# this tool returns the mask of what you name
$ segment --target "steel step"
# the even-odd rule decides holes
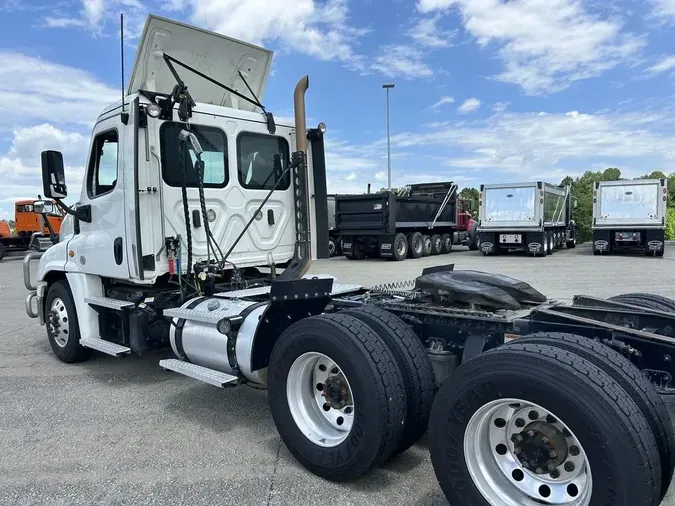
[[[159,365],[164,369],[179,373],[185,376],[222,388],[226,386],[235,386],[239,379],[235,376],[194,364],[176,359],[160,360]]]
[[[85,347],[91,348],[106,354],[117,357],[130,353],[132,349],[98,338],[80,338],[80,344]]]
[[[196,321],[204,323],[216,324],[221,320],[227,316],[223,311],[203,311],[188,309],[172,308],[163,310],[163,316],[174,318],[180,318],[192,321]]]
[[[127,308],[134,307],[135,304],[133,302],[115,299],[113,298],[91,296],[93,297],[85,297],[84,300],[88,304],[111,309],[117,310],[121,310]]]

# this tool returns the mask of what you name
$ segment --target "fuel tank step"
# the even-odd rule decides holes
[[[91,348],[106,354],[117,357],[131,353],[131,349],[99,338],[80,338],[80,344],[85,347]]]
[[[161,368],[182,374],[182,375],[222,388],[226,386],[235,386],[238,381],[237,377],[218,371],[194,364],[176,359],[160,360],[159,364]]]
[[[84,300],[87,303],[94,306],[104,307],[109,309],[120,310],[128,308],[134,307],[134,303],[129,301],[121,300],[105,297],[98,297],[94,296],[92,297],[85,297]]]

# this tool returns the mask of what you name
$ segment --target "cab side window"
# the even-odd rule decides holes
[[[116,186],[118,174],[118,134],[116,130],[111,130],[98,134],[94,139],[92,151],[89,162],[87,188],[89,198],[95,198],[111,192]]]
[[[289,162],[289,147],[287,142],[284,138],[256,133],[244,132],[239,135],[237,141],[238,163],[238,175],[240,184],[246,189],[263,190],[270,190],[276,187],[277,190],[287,190],[290,185],[290,172],[281,177]]]

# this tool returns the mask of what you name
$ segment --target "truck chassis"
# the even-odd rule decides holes
[[[61,281],[50,287],[44,306],[33,312],[34,291],[27,299],[27,312],[45,322],[52,347],[59,358],[67,362],[89,359],[91,348],[116,356],[144,353],[154,346],[153,340],[169,327],[174,358],[160,360],[160,367],[220,387],[249,383],[268,387],[271,413],[282,438],[296,459],[315,474],[333,481],[351,481],[412,446],[429,429],[432,464],[444,492],[452,504],[470,504],[479,497],[491,504],[520,504],[535,499],[537,504],[589,504],[590,497],[605,497],[612,479],[628,480],[632,487],[626,501],[616,499],[615,505],[659,504],[668,488],[675,463],[675,436],[660,394],[672,394],[672,353],[675,342],[675,301],[647,294],[630,294],[607,299],[578,295],[571,305],[546,299],[529,285],[507,277],[472,271],[454,271],[453,265],[427,268],[417,280],[365,289],[359,286],[336,284],[331,277],[307,277],[297,280],[279,280],[262,275],[256,287],[240,290],[221,285],[211,297],[196,297],[178,308],[169,295],[159,299],[113,287],[102,297],[88,297],[84,302],[97,310],[101,328],[117,329],[107,337],[118,342],[81,338],[72,318],[75,305]],[[597,443],[570,410],[575,404],[596,406],[598,413],[586,412],[606,443]],[[597,458],[621,459],[628,445],[639,449],[619,467],[602,468]],[[503,481],[492,485],[474,476],[487,462],[494,468],[489,479]],[[25,285],[31,289],[30,262],[42,254],[29,252],[24,261]],[[476,448],[475,455],[451,444],[455,435]],[[633,438],[611,446],[624,428]],[[640,458],[648,462],[648,469],[633,477]],[[467,403],[470,392],[480,392],[480,402]],[[613,428],[601,427],[605,416],[613,417]],[[64,354],[64,347],[76,350],[75,355]],[[147,335],[139,335],[138,328],[149,328]],[[541,457],[542,447],[554,456]],[[505,495],[511,499],[504,503],[495,498]],[[554,495],[568,502],[548,501]],[[459,486],[471,478],[469,489]]]

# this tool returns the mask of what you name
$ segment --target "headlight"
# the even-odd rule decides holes
[[[161,109],[157,104],[153,103],[149,105],[148,105],[146,109],[148,115],[153,118],[158,118],[161,113]]]
[[[317,127],[319,131],[323,134],[326,132],[326,125],[324,122],[320,122]]]

